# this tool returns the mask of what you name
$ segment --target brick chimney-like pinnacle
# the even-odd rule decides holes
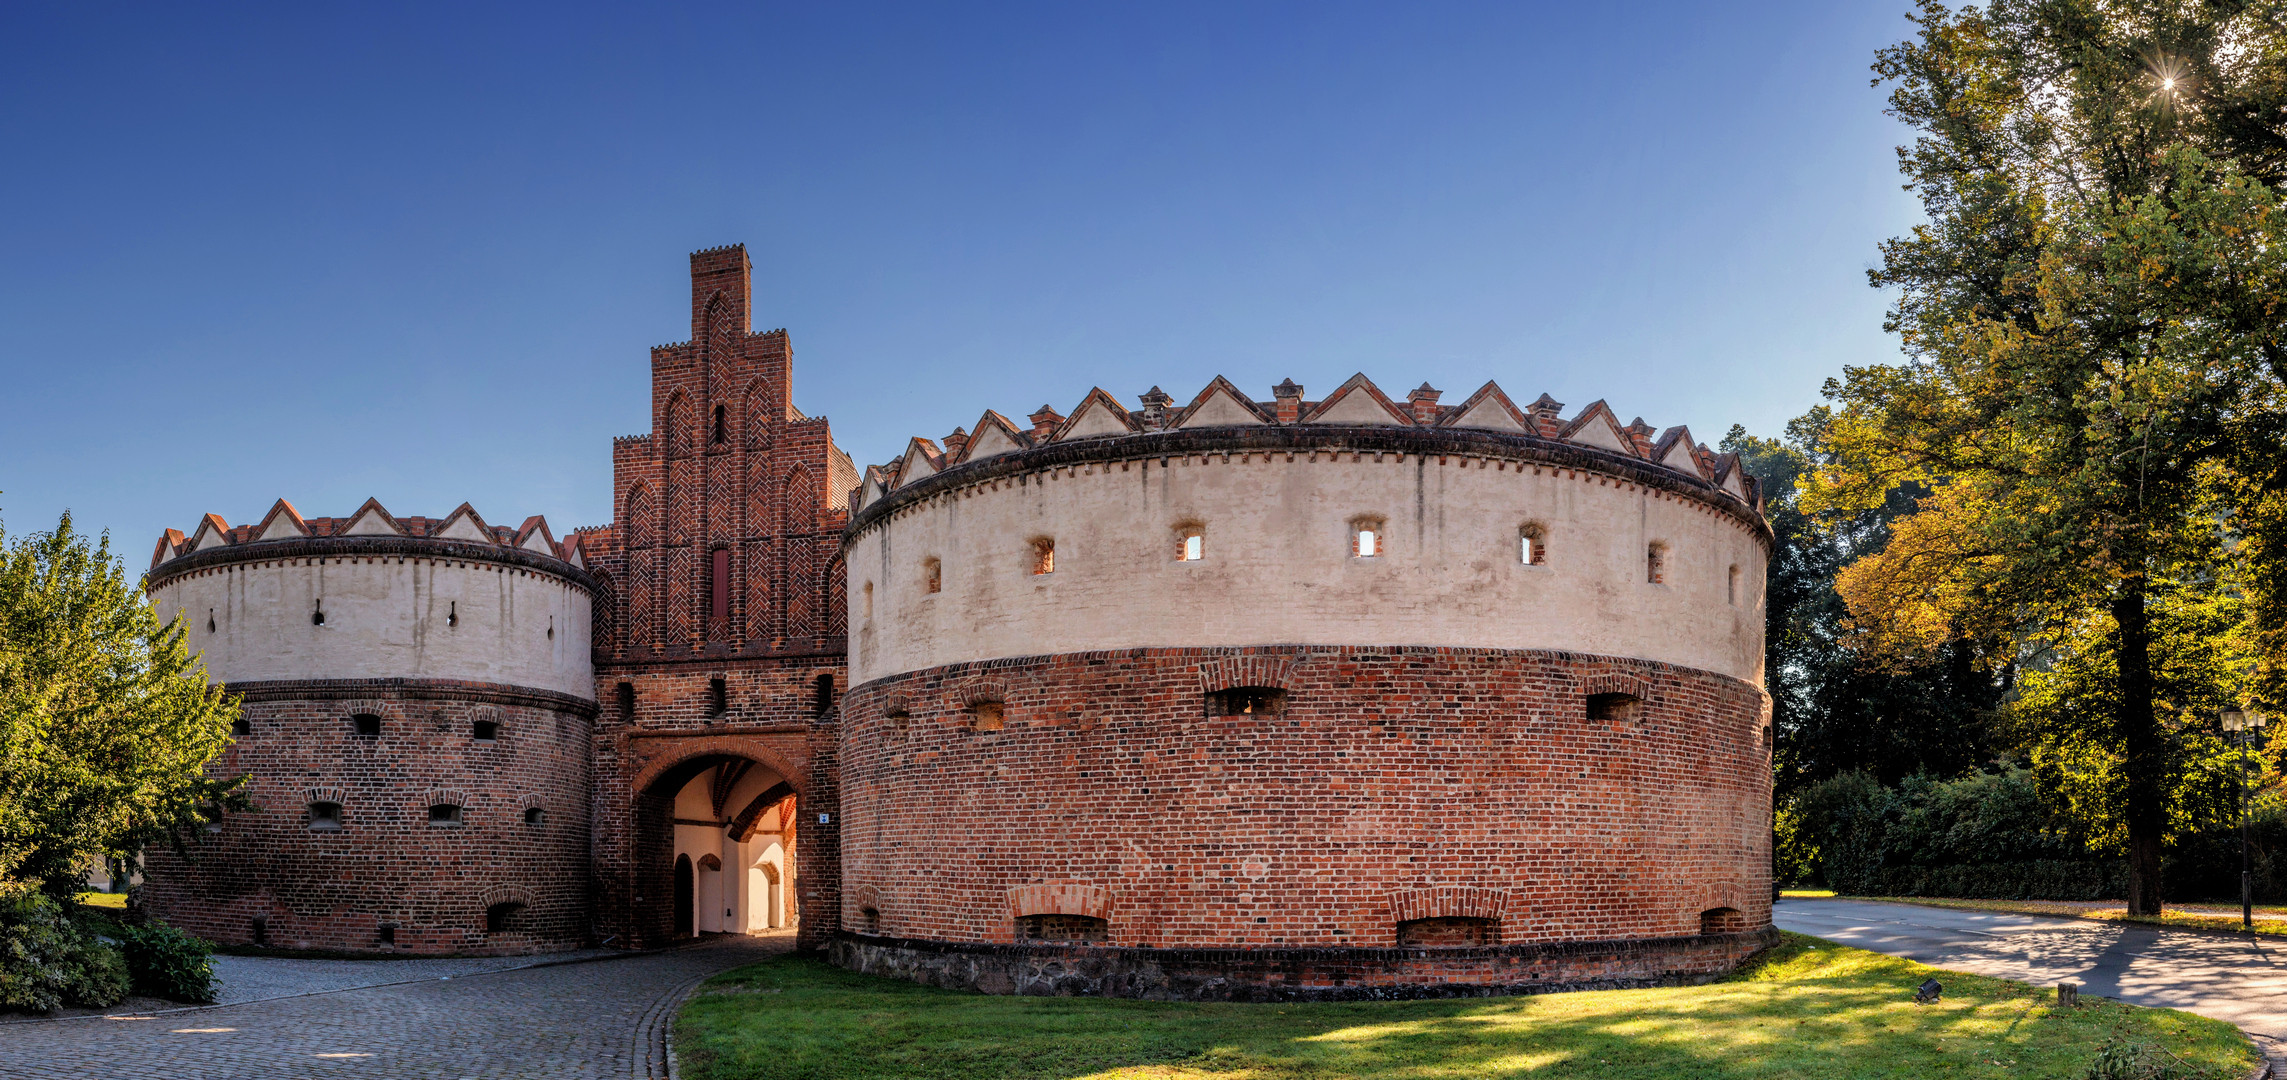
[[[1141,417],[1145,430],[1165,430],[1168,416],[1168,407],[1174,399],[1156,385],[1138,398],[1142,404]]]
[[[1054,410],[1052,406],[1044,404],[1040,409],[1032,413],[1028,418],[1032,424],[1032,433],[1036,441],[1045,441],[1064,420],[1063,416]]]
[[[1425,426],[1434,425],[1440,414],[1438,403],[1441,392],[1426,382],[1408,394],[1408,400],[1411,413],[1416,423]]]
[[[1277,423],[1292,424],[1298,422],[1300,402],[1305,389],[1290,379],[1286,379],[1273,388]]]

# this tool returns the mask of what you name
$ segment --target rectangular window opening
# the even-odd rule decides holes
[[[1052,538],[1039,538],[1032,541],[1033,555],[1032,574],[1036,576],[1049,575],[1055,571],[1055,544]]]
[[[924,588],[926,593],[933,595],[942,591],[942,562],[934,557],[924,561]]]
[[[616,692],[619,714],[623,720],[631,721],[635,718],[636,692],[632,683],[623,681],[617,684]]]
[[[472,723],[472,738],[479,742],[492,742],[496,740],[499,726],[496,721],[486,720],[477,720]]]
[[[719,718],[727,713],[727,681],[721,677],[710,678],[708,696],[708,716]]]
[[[978,731],[997,731],[1003,729],[1005,722],[1005,709],[1003,703],[990,701],[972,703],[968,710],[972,729]]]
[[[1211,715],[1222,716],[1261,715],[1273,715],[1285,712],[1287,691],[1272,687],[1235,687],[1210,693],[1209,700]]]

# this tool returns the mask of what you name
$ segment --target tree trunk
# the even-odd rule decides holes
[[[2166,755],[2155,709],[2150,655],[2151,631],[2146,604],[2147,581],[2138,575],[2124,580],[2112,606],[2117,629],[2116,646],[2117,683],[2116,721],[2125,745],[2124,777],[2126,781],[2124,816],[2128,834],[2129,915],[2158,915],[2161,911],[2162,836],[2166,818]]]

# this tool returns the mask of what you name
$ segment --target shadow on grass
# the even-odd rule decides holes
[[[846,972],[805,956],[782,957],[719,976],[691,1001],[678,1026],[678,1047],[691,1080],[762,1080],[766,1078],[1127,1078],[1552,1077],[1834,1080],[1926,1076],[2079,1078],[2105,1041],[2119,1034],[2150,1041],[2235,1080],[2253,1060],[2235,1029],[2215,1021],[2105,1002],[2060,1011],[2023,985],[1941,972],[1947,993],[1937,1006],[1914,1006],[1911,989],[1931,972],[1919,965],[1789,934],[1785,942],[1727,981],[1700,987],[1439,1001],[1260,1005],[998,997],[941,990]]]

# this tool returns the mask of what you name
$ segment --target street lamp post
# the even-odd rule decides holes
[[[2248,812],[2246,788],[2247,755],[2250,746],[2259,736],[2268,719],[2261,714],[2236,708],[2227,708],[2220,713],[2221,726],[2242,750],[2236,773],[2242,862],[2241,889],[2244,929],[2252,932],[2252,879],[2248,825]]]

